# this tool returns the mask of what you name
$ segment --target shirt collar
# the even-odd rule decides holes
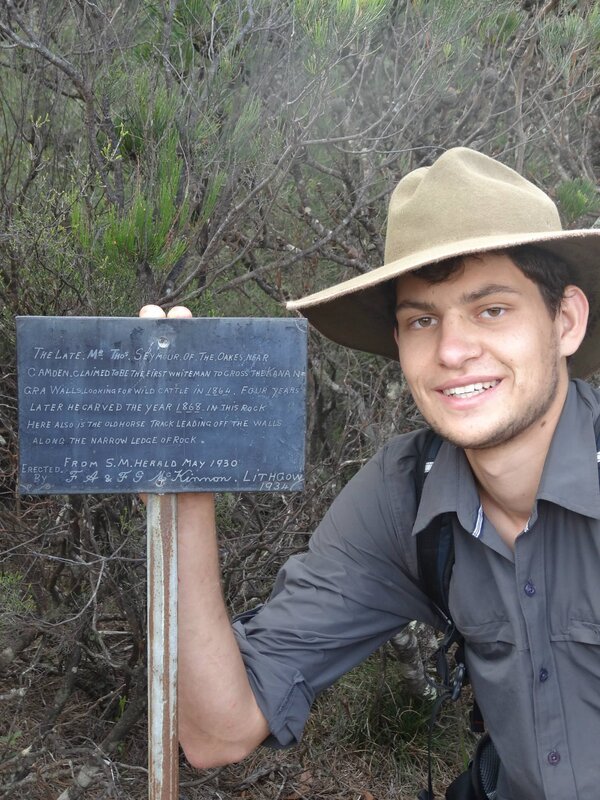
[[[545,500],[594,519],[600,519],[600,498],[599,479],[594,427],[595,419],[598,415],[598,398],[590,386],[582,381],[576,379],[570,383],[566,400],[549,449],[537,494],[537,499]]]
[[[576,379],[570,383],[567,396],[546,460],[536,498],[548,501],[589,517],[600,519],[600,495],[594,427],[594,422],[599,410],[597,396],[588,384]],[[431,523],[435,517],[448,512],[455,512],[462,527],[475,535],[480,521],[480,504],[478,491],[464,451],[444,441],[425,481],[412,533],[417,534]],[[534,508],[531,521],[537,516]]]
[[[478,521],[480,504],[476,485],[466,457],[462,450],[445,441],[441,446],[434,463],[424,483],[422,494],[412,532],[414,536],[431,523],[435,517],[448,512],[455,512],[463,528],[471,532],[475,531]]]

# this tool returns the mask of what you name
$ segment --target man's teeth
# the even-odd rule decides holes
[[[488,389],[496,386],[500,382],[497,380],[492,381],[476,383],[463,386],[459,386],[443,390],[443,394],[447,396],[470,397],[478,394]]]

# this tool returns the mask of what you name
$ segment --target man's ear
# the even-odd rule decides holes
[[[565,288],[559,310],[557,314],[557,321],[559,326],[560,346],[561,355],[569,356],[576,352],[585,336],[589,311],[589,304],[586,296],[580,288],[574,285],[570,285]]]

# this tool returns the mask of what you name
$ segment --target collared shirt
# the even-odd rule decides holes
[[[469,674],[488,729],[502,760],[497,799],[507,800],[590,800],[598,795],[600,720],[600,499],[594,424],[600,413],[600,393],[581,381],[573,381],[551,444],[529,522],[511,551],[482,512],[477,489],[464,452],[444,442],[425,483],[418,510],[415,497],[415,471],[423,432],[393,438],[345,487],[312,537],[307,553],[290,559],[279,574],[270,601],[255,614],[237,621],[235,628],[251,683],[276,743],[284,746],[299,740],[313,697],[415,618],[440,628],[441,622],[418,582],[415,537],[437,514],[454,514],[455,561],[448,600],[454,621],[465,639]]]

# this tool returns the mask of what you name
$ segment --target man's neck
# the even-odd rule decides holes
[[[493,448],[465,451],[479,488],[480,497],[484,512],[505,542],[512,548],[517,537],[524,529],[531,514],[549,448],[566,398],[568,383],[557,395],[556,400],[544,416],[528,429],[509,441]]]

